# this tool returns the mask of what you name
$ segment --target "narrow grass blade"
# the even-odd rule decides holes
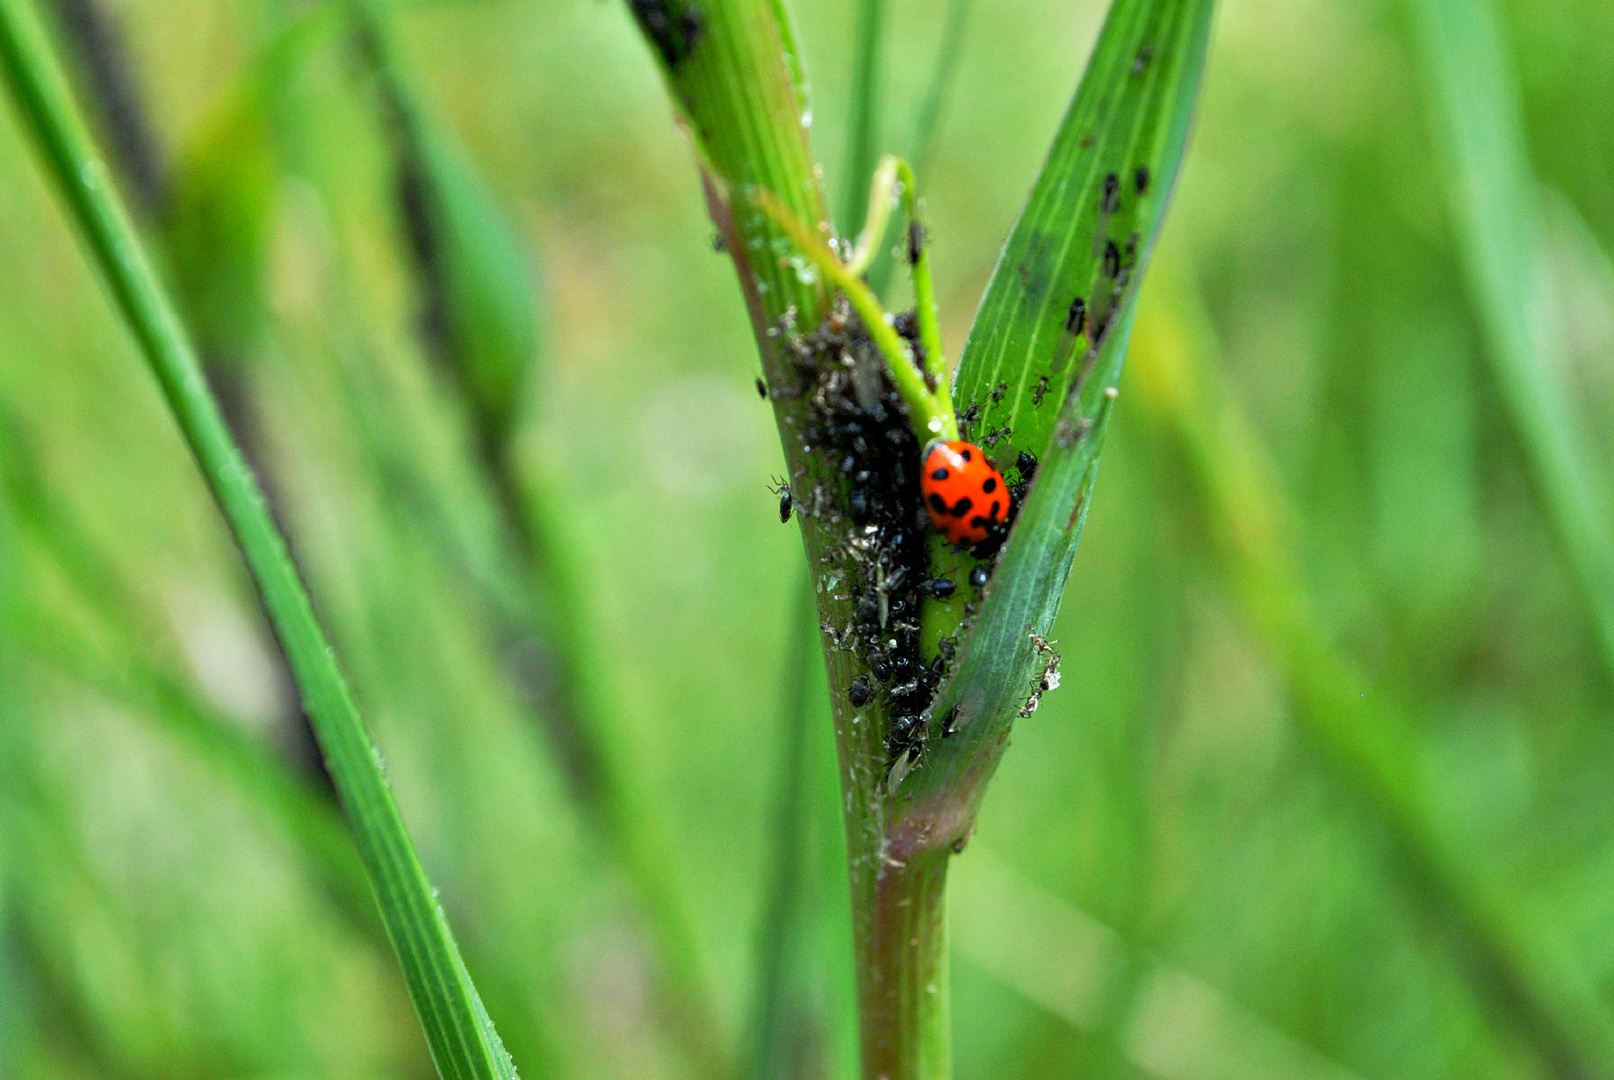
[[[884,0],[858,0],[855,19],[846,147],[844,154],[839,227],[844,236],[856,235],[867,201],[867,189],[879,155],[884,26],[885,22]]]
[[[205,384],[192,348],[86,133],[34,15],[23,0],[0,0],[0,52],[21,114],[36,134],[46,163],[111,290],[237,540],[288,657],[355,836],[437,1068],[448,1080],[513,1079],[514,1070],[476,992],[444,915],[406,833],[380,758],[351,700],[343,674],[261,496]]]
[[[1150,320],[1139,332],[1137,380],[1146,410],[1174,435],[1188,460],[1221,560],[1252,624],[1286,677],[1302,733],[1372,823],[1384,826],[1403,870],[1436,923],[1449,933],[1458,961],[1476,981],[1476,989],[1530,1041],[1562,1077],[1614,1076],[1614,1017],[1579,962],[1562,948],[1552,929],[1530,918],[1516,892],[1451,847],[1427,803],[1419,740],[1401,712],[1328,641],[1313,614],[1301,574],[1293,512],[1281,496],[1275,468],[1237,404],[1219,385],[1214,365],[1201,355],[1214,349],[1208,334],[1190,329],[1205,322],[1182,314],[1193,302],[1170,290],[1176,305]]]
[[[970,436],[1008,465],[1019,450],[1040,456],[1042,465],[951,675],[932,705],[928,762],[906,782],[890,833],[896,849],[957,843],[968,835],[986,782],[997,765],[1014,719],[1035,708],[1041,691],[1057,682],[1057,653],[1043,639],[1058,609],[1082,525],[1122,364],[1137,289],[1179,169],[1208,44],[1213,0],[1120,0],[1111,8],[1084,77],[1037,183],[1000,259],[965,346],[954,385],[961,425],[970,420]]]
[[[780,772],[771,848],[775,862],[760,942],[761,951],[756,992],[752,1076],[759,1080],[805,1080],[798,1053],[799,1033],[812,1026],[814,1019],[791,992],[791,945],[804,930],[806,890],[804,878],[810,868],[810,849],[804,832],[811,803],[807,793],[811,652],[817,645],[818,634],[811,581],[804,575],[796,591],[787,628],[786,659],[782,670],[780,716],[785,753]]]
[[[1488,355],[1542,500],[1585,600],[1610,679],[1614,679],[1614,545],[1608,508],[1600,496],[1583,424],[1573,408],[1563,378],[1563,347],[1546,301],[1539,229],[1540,198],[1528,158],[1516,82],[1506,59],[1498,12],[1491,0],[1409,0],[1435,115],[1436,134],[1444,152],[1449,198],[1456,221],[1472,304],[1488,338]]]
[[[498,204],[456,146],[432,117],[407,76],[387,12],[373,0],[348,0],[347,9],[357,37],[374,70],[397,161],[399,193],[413,255],[422,284],[423,320],[430,348],[464,388],[475,411],[486,454],[497,455],[516,424],[528,393],[540,338],[530,266]]]

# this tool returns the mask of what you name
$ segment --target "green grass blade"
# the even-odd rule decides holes
[[[514,1077],[514,1070],[475,990],[448,925],[405,830],[381,762],[350,697],[344,677],[261,496],[205,384],[193,350],[86,133],[33,12],[20,0],[0,0],[0,52],[21,114],[37,136],[45,161],[132,331],[240,547],[289,660],[353,831],[438,1070],[449,1080]]]
[[[358,39],[375,72],[377,88],[395,149],[401,200],[422,290],[427,344],[454,376],[474,408],[485,451],[496,456],[518,422],[528,393],[540,339],[531,267],[498,203],[461,152],[433,117],[408,76],[388,13],[372,0],[350,0],[346,7]]]
[[[938,46],[935,63],[917,114],[907,156],[916,174],[923,175],[928,165],[963,49],[965,29],[973,0],[949,0],[942,37]]]
[[[949,0],[944,29],[930,76],[916,116],[914,128],[908,140],[907,158],[916,176],[924,177],[963,46],[963,36],[972,0]],[[875,257],[867,276],[870,287],[882,300],[886,299],[895,262],[891,246],[882,240],[875,246]]]
[[[775,862],[760,942],[761,951],[755,1006],[752,1075],[758,1080],[790,1080],[801,1075],[792,1050],[792,1029],[804,1027],[811,1019],[791,994],[790,945],[802,931],[806,904],[804,876],[810,869],[810,849],[804,829],[812,806],[807,792],[810,707],[811,652],[817,645],[814,598],[810,579],[803,575],[792,604],[781,684],[780,725],[785,751],[778,784],[771,848]]]
[[[1538,222],[1540,199],[1528,157],[1516,83],[1507,61],[1498,12],[1489,0],[1410,0],[1446,166],[1447,184],[1473,306],[1488,338],[1488,355],[1542,500],[1584,597],[1610,677],[1614,679],[1614,545],[1608,508],[1600,497],[1586,435],[1561,377],[1563,346],[1555,332],[1545,293]]]
[[[951,677],[934,702],[928,763],[902,789],[911,797],[891,832],[897,847],[955,842],[966,836],[1015,717],[1035,707],[1038,688],[1048,683],[1058,658],[1041,640],[1057,612],[1092,488],[1139,283],[1181,162],[1208,44],[1213,0],[1119,0],[1110,10],[1087,70],[1037,183],[1000,259],[965,346],[954,385],[961,421],[980,407],[970,434],[1007,464],[1018,449],[1041,456],[1040,469]],[[1078,295],[1087,304],[1083,336],[1074,340],[1066,331],[1067,312]],[[1007,436],[983,435],[1007,427]]]
[[[1136,373],[1144,410],[1170,430],[1189,462],[1224,571],[1243,603],[1247,616],[1286,678],[1301,732],[1346,791],[1357,801],[1375,836],[1387,833],[1402,869],[1484,997],[1565,1077],[1608,1076],[1614,1068],[1614,1018],[1586,969],[1562,947],[1554,928],[1531,918],[1515,889],[1497,879],[1480,864],[1452,847],[1430,805],[1420,764],[1427,758],[1403,711],[1328,641],[1316,618],[1301,574],[1295,515],[1282,496],[1274,465],[1232,395],[1222,389],[1212,359],[1215,347],[1190,293],[1165,315],[1151,318],[1140,333]],[[1185,295],[1168,276],[1167,296]]]
[[[846,145],[841,182],[841,202],[838,225],[843,235],[856,236],[867,204],[867,190],[878,160],[880,135],[880,95],[883,66],[883,46],[885,15],[883,0],[859,0],[856,11]]]

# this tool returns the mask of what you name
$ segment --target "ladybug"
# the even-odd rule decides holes
[[[955,544],[978,544],[1006,522],[1009,498],[1004,479],[979,447],[964,441],[934,441],[926,447],[921,480],[921,494],[934,525]]]

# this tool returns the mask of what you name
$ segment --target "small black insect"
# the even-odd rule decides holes
[[[768,396],[768,389],[765,380],[760,376],[756,377],[755,385],[760,398],[766,400]]]
[[[1121,256],[1119,248],[1113,240],[1106,242],[1103,259],[1104,274],[1111,279],[1116,278],[1119,274],[1121,266]]]
[[[991,400],[994,405],[1000,403],[1008,388],[1007,381],[1001,381],[993,390],[991,394]]]
[[[858,675],[849,686],[847,692],[848,701],[856,708],[863,708],[874,696],[873,688],[867,675]]]
[[[1150,185],[1151,175],[1150,169],[1146,166],[1141,165],[1136,168],[1134,179],[1136,192],[1140,195],[1144,194]]]
[[[925,235],[924,227],[918,220],[910,221],[907,233],[907,256],[910,266],[917,265],[922,254]]]
[[[1022,450],[1018,455],[1016,465],[1022,481],[1031,481],[1034,477],[1039,464],[1036,457],[1029,452]]]
[[[1049,384],[1049,377],[1045,375],[1040,377],[1032,392],[1033,407],[1039,407],[1048,390]]]
[[[930,597],[937,599],[946,599],[954,593],[955,585],[949,578],[940,577],[924,582],[920,590]]]
[[[793,495],[789,482],[781,479],[772,490],[779,495],[779,510],[781,523],[788,523],[792,515],[793,509]]]
[[[1104,181],[1103,193],[1101,203],[1101,208],[1104,213],[1109,214],[1115,213],[1119,206],[1119,199],[1120,181],[1118,175],[1112,172],[1107,175]]]
[[[1065,324],[1065,331],[1074,336],[1082,333],[1086,322],[1086,305],[1082,297],[1077,296],[1072,301],[1068,309]]]
[[[966,427],[975,423],[979,418],[981,413],[982,407],[979,402],[973,402],[963,412],[959,414],[958,420],[961,427]]]
[[[984,563],[973,568],[970,574],[970,583],[977,590],[984,588],[988,582],[990,577],[990,570]]]
[[[913,343],[918,341],[918,329],[917,314],[914,309],[900,312],[893,316],[892,327],[902,337]]]

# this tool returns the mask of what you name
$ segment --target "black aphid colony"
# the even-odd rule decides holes
[[[906,749],[917,759],[925,736],[922,718],[939,682],[943,664],[925,665],[919,652],[920,604],[927,587],[927,542],[918,490],[921,449],[880,355],[842,300],[823,324],[809,335],[789,339],[788,350],[804,404],[798,429],[804,445],[834,465],[836,475],[810,495],[796,491],[797,507],[811,504],[815,516],[841,519],[846,580],[855,599],[853,623],[843,642],[867,664],[874,684],[858,679],[848,691],[862,703],[884,693],[892,720],[885,747],[893,760]]]

